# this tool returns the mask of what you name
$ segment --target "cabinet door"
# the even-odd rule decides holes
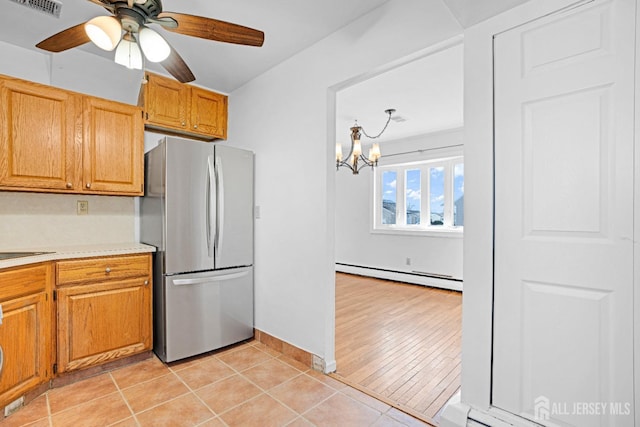
[[[78,178],[80,174],[76,167],[76,156],[80,157],[81,134],[75,125],[81,116],[76,116],[75,102],[76,96],[66,91],[16,79],[1,79],[0,84],[1,89],[0,112],[0,187],[49,190],[76,190],[81,186]]]
[[[64,372],[74,370],[121,358],[151,349],[152,344],[151,329],[151,280],[147,277],[120,281],[107,281],[102,283],[65,287],[57,289],[58,311],[58,372]]]
[[[144,129],[141,108],[97,98],[85,97],[84,106],[84,128],[83,187],[85,192],[104,194],[142,194],[143,172]]]
[[[147,83],[145,87],[145,102],[146,118],[147,124],[155,125],[180,131],[188,130],[187,116],[187,112],[189,100],[189,87],[184,85],[177,81],[153,75],[147,74]]]
[[[0,407],[3,407],[50,378],[53,353],[52,349],[51,300],[47,297],[50,290],[50,265],[40,265],[38,266],[15,269],[0,273],[0,282],[3,286],[0,292],[3,298],[10,294],[21,294],[25,296],[10,297],[1,303],[3,313],[2,324],[0,324],[0,346],[2,350],[3,362],[0,378]]]
[[[191,131],[213,137],[224,139],[226,138],[227,102],[227,96],[198,88],[193,86],[191,89],[191,102],[190,121]]]

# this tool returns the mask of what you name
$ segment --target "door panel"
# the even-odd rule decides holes
[[[633,426],[632,352],[633,340],[632,282],[633,264],[633,92],[635,3],[630,0],[595,1],[575,9],[551,15],[497,35],[494,40],[495,76],[495,233],[493,380],[492,405],[547,425],[588,426]],[[580,413],[582,404],[602,408],[598,413]]]
[[[189,357],[223,347],[249,338],[253,336],[253,273],[251,268],[243,268],[215,272],[185,275],[166,276],[163,284],[165,313],[158,343],[164,343],[165,348],[156,348],[156,352],[167,362]]]
[[[10,187],[27,187],[44,189],[65,190],[77,189],[79,185],[76,181],[80,172],[74,169],[76,155],[80,155],[81,132],[76,132],[76,119],[75,96],[63,90],[14,79],[1,79],[0,84],[0,98],[2,102],[0,106],[0,185]]]
[[[208,166],[209,161],[213,162],[213,145],[196,141],[166,138],[166,170],[165,183],[166,195],[165,252],[165,273],[170,274],[212,270],[214,266],[211,222],[208,218],[211,186],[210,176],[213,172]]]
[[[143,176],[143,122],[140,108],[110,101],[91,97],[85,97],[84,104],[84,154],[83,158],[84,178],[83,188],[88,192],[125,193],[142,194]]]
[[[225,146],[216,145],[216,168],[218,187],[218,197],[217,233],[215,237],[216,249],[216,268],[224,268],[253,265],[253,183],[254,179],[253,162],[254,154],[250,151],[237,149]]]

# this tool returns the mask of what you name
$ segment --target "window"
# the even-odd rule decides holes
[[[382,166],[376,167],[374,193],[375,206],[374,213],[374,231],[391,232],[425,232],[432,231],[439,232],[448,231],[461,232],[464,224],[464,164],[461,156],[447,158],[423,160],[424,161]]]

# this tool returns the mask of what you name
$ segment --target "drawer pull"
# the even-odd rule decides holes
[[[144,283],[145,286],[149,284],[149,281],[147,280],[145,280]]]
[[[107,267],[105,271],[107,274],[111,272],[111,268],[109,267]]]

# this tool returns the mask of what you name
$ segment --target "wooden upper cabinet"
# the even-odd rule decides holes
[[[226,139],[227,123],[227,96],[195,87],[191,87],[190,114],[190,122],[192,130],[196,132],[214,136],[221,139]]]
[[[28,266],[11,268],[0,272],[0,303],[3,313],[0,328],[0,346],[3,356],[3,365],[0,377],[0,407],[4,407],[27,392],[44,383],[52,377],[53,357],[53,317],[51,292],[53,279],[51,263],[45,263]]]
[[[76,168],[81,136],[77,132],[76,97],[67,91],[16,79],[0,79],[1,102],[0,107],[0,186],[32,189],[69,190],[78,190],[80,185]]]
[[[144,104],[146,124],[166,128],[181,130],[187,130],[187,114],[189,98],[189,86],[183,84],[175,80],[160,77],[147,73],[147,83],[143,86],[144,94]]]
[[[144,124],[140,107],[92,97],[48,86],[0,75],[0,190],[125,195],[137,196],[143,194]]]
[[[139,99],[139,105],[143,107],[145,112],[145,125],[148,129],[173,134],[183,135],[205,140],[226,139],[227,131],[228,96],[194,86],[184,84],[172,79],[147,72],[147,83],[142,86]]]
[[[144,144],[144,132],[141,108],[102,99],[84,96],[83,121],[84,134],[83,143],[83,191],[110,194],[124,194],[139,195],[143,194]]]

